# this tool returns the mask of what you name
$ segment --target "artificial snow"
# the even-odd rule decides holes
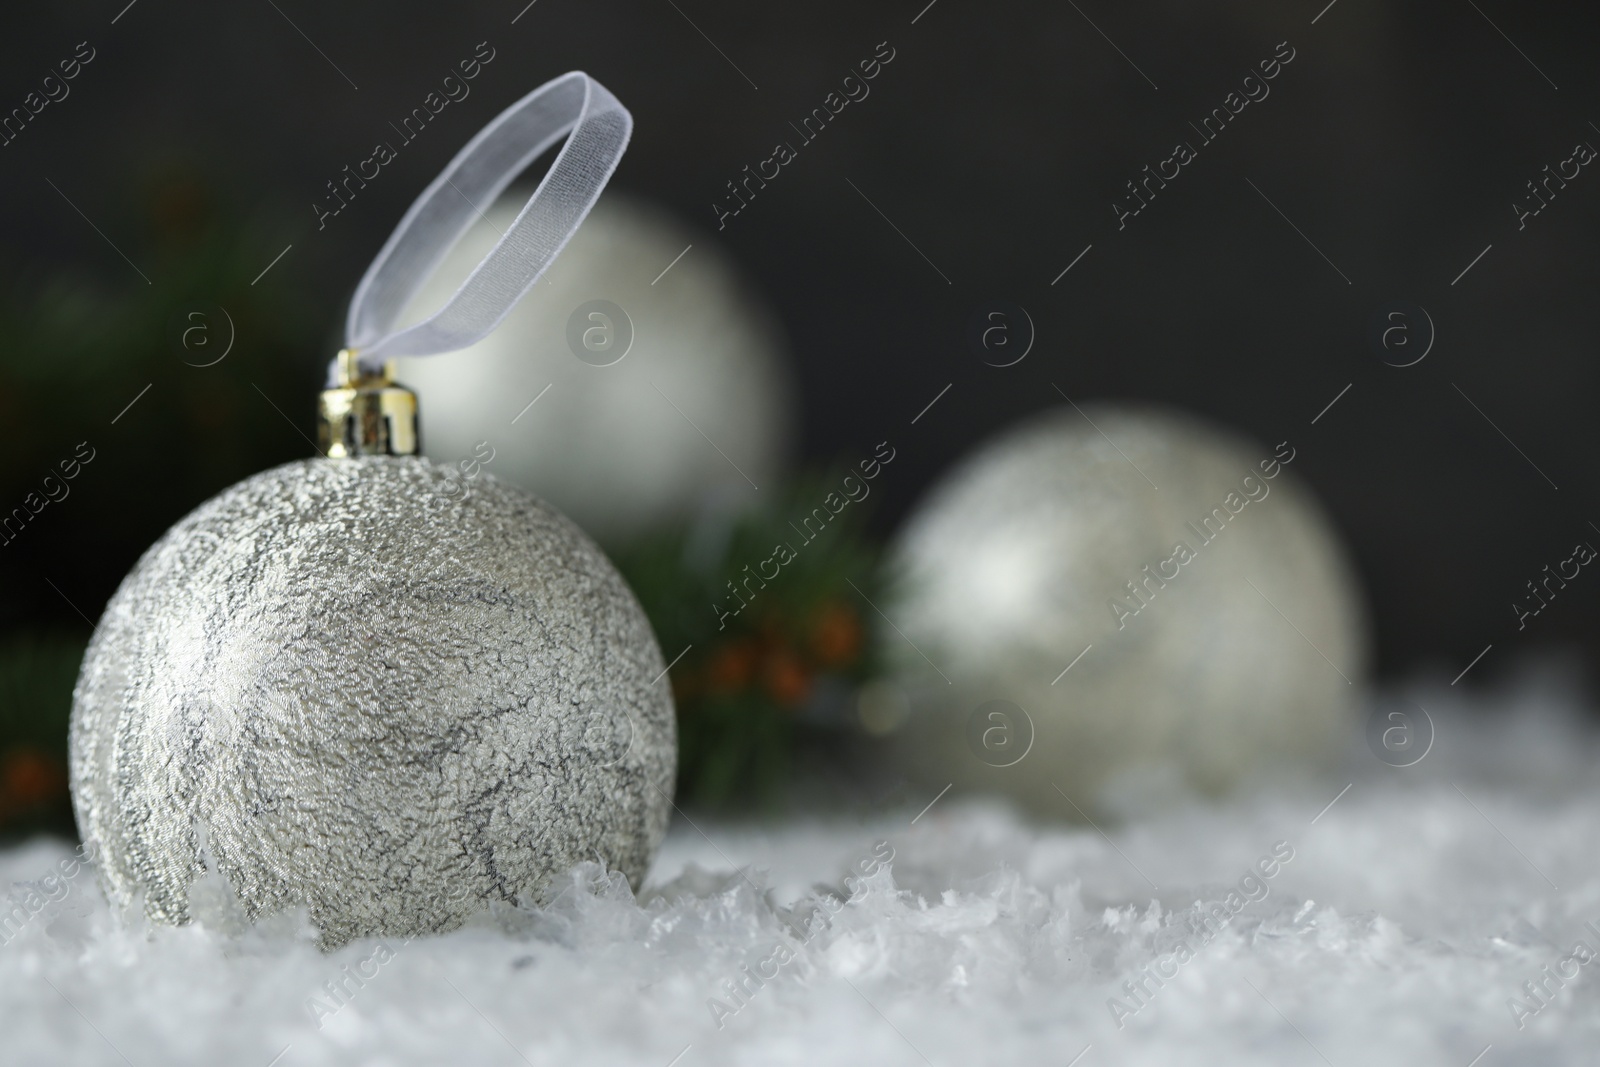
[[[704,1064],[1157,1065],[1593,1064],[1600,1031],[1600,739],[1578,697],[1542,678],[1484,698],[1436,683],[1386,695],[1376,710],[1426,708],[1437,732],[1431,751],[1414,767],[1387,767],[1358,740],[1339,771],[1248,791],[1226,802],[1128,803],[1124,820],[1095,827],[1030,822],[995,803],[950,794],[864,815],[832,811],[768,826],[679,818],[640,895],[592,863],[573,870],[545,908],[504,908],[447,937],[358,942],[324,955],[296,915],[251,929],[240,922],[224,881],[215,875],[194,887],[198,923],[176,930],[115,917],[69,844],[44,840],[0,852],[0,880],[13,898],[0,927],[0,1062],[23,1064],[563,1064],[697,1067]]]

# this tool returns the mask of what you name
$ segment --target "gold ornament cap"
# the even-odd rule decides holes
[[[394,362],[386,362],[381,373],[375,374],[361,368],[355,349],[340,350],[335,362],[339,383],[323,391],[318,401],[318,446],[328,458],[348,458],[366,455],[416,456],[420,451],[416,393],[393,380]]]

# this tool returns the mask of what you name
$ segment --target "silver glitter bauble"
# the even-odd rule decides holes
[[[1182,415],[1145,408],[1089,405],[1048,413],[989,442],[943,479],[906,525],[890,555],[900,593],[885,611],[902,632],[884,633],[915,711],[898,734],[902,745],[931,781],[1001,791],[1034,808],[1075,819],[1097,807],[1123,808],[1193,789],[1217,792],[1247,774],[1292,768],[1338,749],[1361,695],[1366,643],[1362,602],[1334,533],[1293,473],[1294,445],[1257,446]]]
[[[87,653],[75,694],[71,733],[72,786],[80,833],[98,846],[108,892],[120,904],[138,899],[154,920],[187,921],[189,889],[208,865],[226,877],[251,920],[304,905],[327,945],[366,935],[410,935],[449,930],[492,902],[535,898],[551,876],[584,859],[599,859],[638,883],[666,829],[677,761],[673,707],[654,635],[633,594],[599,549],[569,520],[527,493],[475,470],[468,474],[418,458],[366,457],[291,463],[239,483],[184,518],[147,552],[110,601]]]
[[[604,543],[621,542],[729,496],[743,502],[757,485],[776,477],[785,464],[793,418],[793,388],[781,330],[732,262],[711,237],[687,229],[656,209],[607,193],[545,275],[490,336],[449,357],[399,360],[398,376],[426,398],[422,429],[425,452],[441,463],[471,456],[480,441],[493,449],[495,474],[538,494]],[[464,237],[410,306],[414,317],[435,309],[510,225],[526,198],[526,192],[506,194]]]

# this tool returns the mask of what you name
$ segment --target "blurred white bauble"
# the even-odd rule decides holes
[[[446,464],[492,456],[485,469],[547,500],[602,542],[615,543],[716,501],[736,500],[782,470],[793,419],[791,382],[779,329],[727,259],[707,238],[638,203],[607,193],[548,271],[492,335],[471,348],[437,357],[400,360],[398,379],[419,392],[422,445],[428,457]],[[529,193],[513,188],[466,233],[407,311],[413,321],[439,307],[516,216]],[[594,301],[607,301],[625,311],[626,320],[602,309],[603,320],[580,312],[575,335],[589,343],[581,360],[569,343],[569,318]]]
[[[1361,598],[1335,533],[1293,471],[1294,445],[1259,446],[1177,413],[1142,407],[1089,405],[1047,413],[990,441],[941,480],[905,526],[890,554],[897,592],[885,611],[904,633],[883,635],[915,710],[897,735],[902,751],[930,781],[1004,793],[1037,810],[1076,820],[1090,811],[1148,806],[1191,791],[1219,792],[1248,774],[1290,773],[1342,747],[1361,695],[1367,638]]]

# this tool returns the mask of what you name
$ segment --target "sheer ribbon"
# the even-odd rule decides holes
[[[366,272],[351,301],[346,325],[346,346],[355,350],[362,369],[377,372],[385,360],[403,356],[429,356],[468,347],[492,332],[562,250],[594,204],[624,153],[632,131],[632,116],[610,92],[583,72],[573,71],[540,86],[492,120],[455,157],[415,201]],[[396,330],[400,315],[454,244],[518,174],[562,137],[568,138],[550,168],[513,223],[442,307],[418,323]]]

